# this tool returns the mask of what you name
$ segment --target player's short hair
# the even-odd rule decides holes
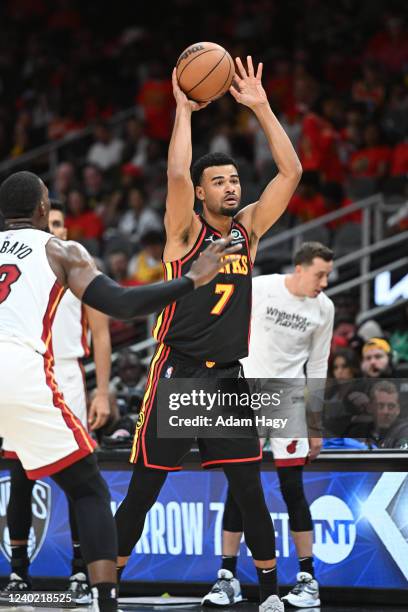
[[[43,194],[41,181],[36,174],[26,171],[19,171],[9,176],[0,186],[0,211],[5,219],[14,218],[22,218],[31,217],[42,198]]]
[[[61,212],[65,217],[66,213],[65,207],[64,205],[61,201],[54,198],[50,198],[50,210],[55,210]]]
[[[397,386],[393,383],[389,381],[385,380],[378,382],[371,386],[369,391],[370,399],[375,401],[376,398],[375,395],[376,392],[383,392],[388,394],[397,395],[399,400],[399,392]]]
[[[200,185],[203,172],[206,168],[216,166],[233,165],[238,173],[238,165],[236,161],[230,156],[223,153],[216,152],[212,153],[209,153],[197,159],[194,163],[191,169],[191,173],[192,179],[194,186]]]
[[[327,262],[333,261],[334,255],[333,251],[321,243],[319,242],[310,241],[310,242],[303,242],[296,252],[294,256],[294,265],[312,265],[314,258],[320,258]]]

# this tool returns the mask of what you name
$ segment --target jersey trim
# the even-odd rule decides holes
[[[168,306],[160,313],[153,331],[153,337],[159,342],[163,342],[175,313],[177,302],[174,302]],[[172,262],[165,262],[165,280],[170,280],[181,277],[182,263],[179,259]]]
[[[84,352],[83,357],[88,357],[90,353],[90,348],[88,342],[88,336],[89,326],[85,306],[81,302],[81,322],[80,320],[81,326],[81,345]]]
[[[27,475],[29,479],[36,480],[42,477],[50,476],[63,470],[64,469],[77,462],[81,459],[89,455],[90,451],[86,449],[78,449],[69,455],[51,464],[32,470],[25,470]]]
[[[192,258],[202,243],[206,233],[206,227],[201,217],[199,217],[200,220],[202,224],[202,227],[195,244],[194,244],[192,248],[184,257],[176,261],[181,261],[182,265]]]
[[[260,450],[258,455],[253,457],[234,459],[224,459],[214,460],[203,462],[201,464],[203,468],[212,467],[217,467],[217,465],[236,463],[246,463],[260,461],[262,458],[262,450],[260,442]]]
[[[307,462],[308,458],[306,457],[301,457],[299,458],[292,458],[274,459],[274,464],[275,462],[276,467],[297,466],[304,466]]]
[[[1,451],[1,455],[4,459],[19,460],[19,458],[16,452],[15,451],[3,450]]]
[[[144,434],[145,426],[148,421],[153,403],[155,399],[157,387],[161,372],[170,352],[170,348],[161,343],[157,349],[150,365],[148,380],[145,393],[143,400],[135,433],[131,454],[129,459],[131,463],[136,463],[138,459],[140,446],[142,445],[142,449],[144,465],[148,467],[170,471],[176,471],[181,469],[181,467],[174,468],[152,464],[149,463],[147,453]]]
[[[43,330],[42,339],[45,343],[46,351],[43,356],[45,377],[47,386],[51,389],[53,402],[54,406],[59,409],[66,424],[72,432],[80,450],[85,452],[82,456],[92,453],[96,444],[89,436],[83,427],[79,419],[74,415],[66,404],[62,395],[58,388],[54,374],[54,360],[52,342],[52,325],[58,305],[62,298],[65,289],[56,281],[51,291],[47,308],[43,320]]]
[[[246,243],[247,251],[250,264],[252,270],[254,265],[252,259],[250,249],[249,237],[246,229],[242,224],[235,220],[234,219],[234,224],[237,225],[242,232],[244,236]]]

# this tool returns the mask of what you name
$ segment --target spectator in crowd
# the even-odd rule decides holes
[[[398,143],[392,151],[390,172],[391,176],[395,177],[399,177],[408,176],[408,128],[407,131],[407,136],[403,142]],[[408,106],[405,112],[408,114]]]
[[[333,354],[329,366],[329,375],[327,387],[324,416],[326,429],[330,431],[332,436],[342,436],[349,427],[355,416],[359,414],[359,410],[353,400],[353,398],[358,390],[362,388],[359,358],[353,350],[349,348],[339,348]]]
[[[145,369],[137,353],[130,349],[124,349],[118,353],[117,368],[118,375],[112,379],[110,386],[110,391],[115,413],[118,417],[127,415],[131,413],[137,417],[139,410],[141,401],[143,397],[146,380]]]
[[[289,203],[288,210],[299,222],[305,222],[323,215],[326,213],[324,198],[320,192],[320,181],[318,172],[314,171],[304,171],[302,177],[299,187]]]
[[[114,137],[111,130],[105,122],[98,122],[94,128],[94,142],[89,149],[87,155],[87,161],[92,164],[94,164],[104,171],[110,170],[114,167],[118,166],[121,161],[123,142],[118,138]]]
[[[130,262],[130,267],[133,278],[139,283],[151,283],[163,280],[164,275],[163,271],[162,256],[165,242],[163,233],[155,230],[151,230],[142,235],[140,242],[142,249]]]
[[[130,349],[124,349],[119,352],[117,363],[117,375],[112,380],[110,386],[111,418],[109,425],[105,430],[105,434],[102,439],[102,445],[108,448],[122,448],[131,446],[141,403],[144,395],[146,382],[145,369],[142,364],[137,353]]]
[[[148,143],[148,139],[144,133],[144,125],[142,121],[135,117],[130,117],[125,124],[125,135],[124,146],[122,152],[122,163],[129,164],[138,168],[142,168],[146,162],[146,151]]]
[[[135,279],[130,276],[129,271],[129,256],[127,250],[120,248],[115,248],[107,253],[106,260],[107,274],[114,280],[123,286],[133,286],[139,284]]]
[[[86,239],[93,239],[100,240],[103,233],[103,225],[101,219],[94,211],[87,208],[85,194],[81,191],[75,189],[68,192],[67,203],[67,207],[66,226],[68,230],[68,239],[79,241]]]
[[[370,123],[365,127],[363,135],[363,144],[362,148],[354,152],[350,158],[350,172],[351,176],[357,178],[366,177],[376,179],[380,179],[384,177],[388,169],[391,156],[391,150],[385,143],[378,125],[374,123]]]
[[[304,171],[313,171],[318,172],[323,180],[341,182],[345,176],[341,159],[341,137],[339,129],[342,115],[342,109],[339,99],[330,95],[321,98],[317,104],[315,110],[306,114],[302,123],[302,131],[299,144],[300,158]]]
[[[137,97],[137,102],[143,109],[147,132],[147,136],[165,141],[169,140],[171,134],[172,124],[172,115],[174,107],[174,99],[172,93],[171,76],[171,72],[165,73],[163,69],[163,63],[153,59],[148,66],[148,75],[141,88]]]
[[[84,192],[88,201],[88,206],[92,209],[103,203],[106,195],[106,188],[104,182],[104,175],[100,168],[94,164],[86,164],[82,171],[82,177]]]
[[[393,73],[400,71],[408,61],[408,32],[402,15],[394,14],[387,14],[385,21],[383,16],[380,21],[381,29],[374,34],[367,44],[365,52],[366,57],[377,62],[384,68]],[[385,23],[385,28],[381,25]]]
[[[366,62],[362,67],[362,75],[360,79],[354,82],[352,89],[352,98],[355,102],[364,104],[366,106],[368,113],[373,113],[376,109],[382,105],[385,97],[385,87],[377,67],[371,62]]]
[[[362,350],[361,363],[360,362],[362,376],[361,383],[354,385],[353,389],[348,393],[347,400],[349,412],[352,416],[351,421],[352,426],[371,422],[372,418],[370,407],[370,396],[371,390],[375,382],[379,378],[389,378],[394,377],[394,371],[392,361],[392,350],[388,341],[382,338],[373,337],[363,344]],[[348,429],[347,434],[351,437],[355,437]]]
[[[75,177],[75,169],[74,165],[70,162],[61,162],[56,169],[52,191],[52,195],[61,202],[65,205],[67,201],[67,197],[70,190],[74,189]]]
[[[350,428],[348,435],[355,438],[362,439],[371,447],[408,450],[408,419],[400,419],[400,408],[399,393],[396,385],[388,381],[379,381],[372,386],[370,392],[370,411],[372,415],[372,421],[364,424],[357,424]]]
[[[161,230],[163,226],[162,222],[158,214],[151,208],[147,206],[145,195],[141,188],[132,187],[128,193],[126,210],[119,219],[118,226],[119,231],[132,241],[133,243],[138,244],[142,235],[148,231],[153,230]]]
[[[325,214],[347,207],[352,203],[351,199],[345,196],[343,187],[340,183],[332,182],[328,182],[322,185],[322,195],[324,204]],[[346,223],[361,223],[361,211],[356,211],[333,221],[327,223],[328,226],[332,231]]]
[[[362,351],[361,369],[364,377],[369,378],[377,378],[394,377],[394,372],[392,362],[392,348],[388,341],[382,338],[377,338],[373,337],[364,344]]]

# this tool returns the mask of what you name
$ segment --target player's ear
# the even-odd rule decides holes
[[[61,239],[65,241],[66,239],[67,241],[68,236],[68,232],[67,228],[64,227],[62,234]]]
[[[195,194],[198,200],[199,199],[200,201],[204,201],[205,197],[204,194],[204,190],[202,186],[198,185],[195,188]]]

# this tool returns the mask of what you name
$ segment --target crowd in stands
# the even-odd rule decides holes
[[[165,190],[166,153],[174,111],[170,72],[181,50],[193,41],[211,38],[227,47],[233,56],[251,54],[265,63],[264,84],[272,105],[297,148],[305,175],[288,209],[295,222],[312,219],[380,189],[400,201],[407,197],[408,151],[408,31],[403,1],[344,0],[334,4],[313,0],[278,2],[271,0],[221,0],[223,18],[192,0],[176,0],[160,4],[160,20],[154,7],[144,6],[142,11],[130,0],[123,1],[119,13],[114,5],[105,5],[100,19],[100,3],[59,0],[7,0],[0,6],[0,159],[15,158],[38,145],[68,136],[92,124],[93,136],[80,146],[65,147],[53,184],[54,195],[63,199],[68,207],[71,237],[95,240],[100,248],[112,228],[129,238],[135,250],[144,230],[160,229]],[[230,153],[240,161],[245,201],[255,198],[274,171],[265,137],[250,112],[227,95],[194,118],[194,155],[215,150]],[[116,131],[106,123],[117,111],[134,106],[135,115]],[[330,224],[330,231],[345,222],[359,222],[358,213]],[[408,227],[407,218],[400,221],[401,227]]]

